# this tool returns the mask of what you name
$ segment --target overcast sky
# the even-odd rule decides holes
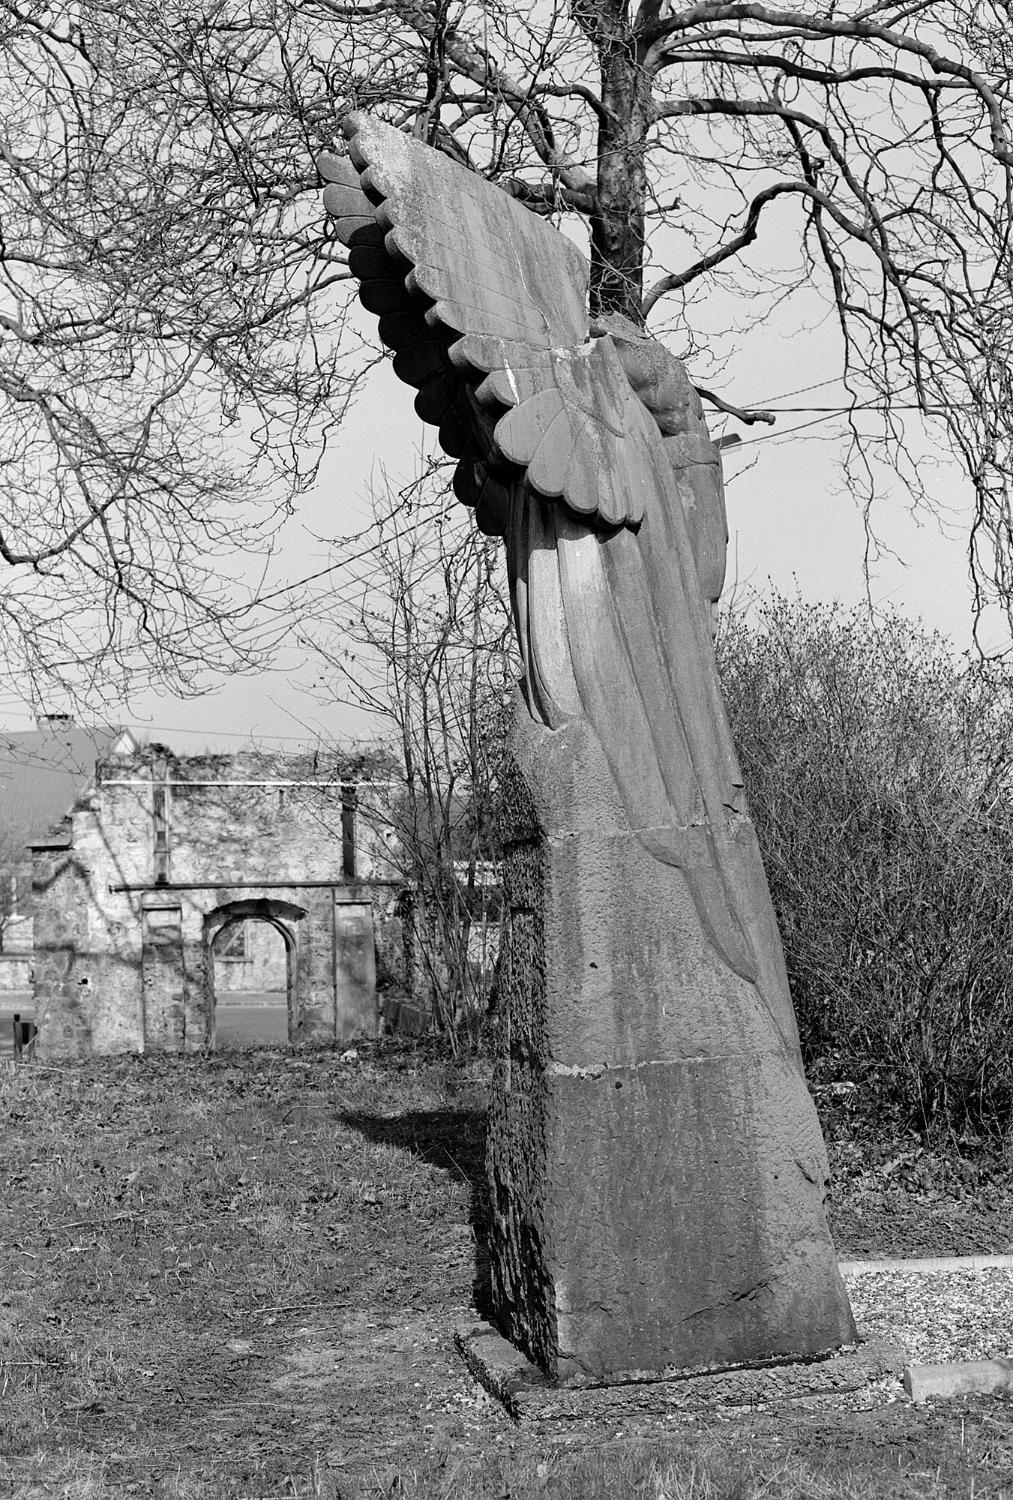
[[[772,587],[817,601],[860,602],[869,594],[876,605],[888,604],[944,633],[961,649],[971,646],[972,616],[965,547],[969,494],[955,468],[939,472],[938,503],[952,512],[944,530],[927,514],[921,521],[908,513],[903,490],[881,495],[873,520],[889,552],[873,562],[867,585],[865,574],[866,537],[860,509],[840,485],[833,435],[841,430],[840,420],[817,413],[780,414],[775,428],[726,426],[742,434],[742,445],[724,451],[730,543],[727,592],[768,594]],[[222,748],[251,737],[275,744],[360,737],[370,733],[369,723],[337,705],[324,706],[307,691],[320,667],[295,647],[280,653],[274,673],[228,681],[216,693],[187,702],[149,697],[137,701],[132,721],[186,751],[208,742]],[[319,487],[298,518],[289,524],[273,573],[277,581],[301,577],[328,565],[329,549],[313,535],[347,535],[365,525],[370,475],[381,453],[392,477],[411,478],[421,446],[432,439],[411,412],[411,394],[389,376],[375,380],[375,392],[366,393],[324,466]],[[765,401],[783,394],[776,380],[754,394]],[[401,419],[398,441],[393,443],[389,421],[392,407]],[[993,626],[988,645],[998,645],[1003,635]],[[807,398],[818,404],[827,394],[818,390]]]
[[[876,606],[889,605],[948,636],[960,650],[971,646],[973,621],[966,555],[970,489],[952,462],[928,466],[933,502],[945,525],[929,514],[911,516],[905,486],[886,470],[877,471],[873,523],[886,549],[865,576],[866,538],[861,510],[842,486],[839,465],[842,419],[829,412],[783,408],[834,406],[844,399],[842,388],[826,379],[839,365],[830,321],[800,330],[797,298],[781,319],[739,344],[728,339],[703,378],[739,404],[781,408],[775,426],[747,426],[715,415],[709,420],[714,436],[738,434],[741,443],[724,451],[729,531],[728,590],[738,599],[776,589],[816,601],[857,603],[869,595]],[[324,704],[311,690],[320,665],[293,644],[276,654],[271,672],[223,681],[203,697],[182,700],[145,694],[114,716],[181,751],[238,747],[249,741],[280,747],[371,737],[376,726],[339,703]],[[367,524],[369,480],[381,462],[395,482],[416,473],[420,451],[435,440],[411,410],[412,393],[396,381],[388,364],[374,371],[323,463],[319,485],[286,525],[267,585],[278,588],[326,567],[333,557],[327,540],[355,533]],[[23,729],[31,721],[28,709],[6,698],[6,726]],[[1003,625],[988,621],[981,635],[987,649],[1001,648],[1006,638]],[[914,425],[911,440],[923,459],[934,453],[922,428]]]

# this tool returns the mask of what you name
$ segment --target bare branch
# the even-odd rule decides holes
[[[760,410],[748,410],[734,405],[728,402],[723,398],[701,387],[695,387],[699,396],[713,405],[716,409],[733,416],[746,425],[753,425],[757,423],[763,423],[773,425],[776,421],[776,416],[774,412]]]
[[[704,2],[658,21],[655,35],[647,33],[642,40],[647,49],[663,49],[668,37],[685,32],[699,25],[731,21],[753,20],[803,38],[830,38],[865,39],[886,44],[893,52],[921,58],[936,73],[958,79],[971,88],[981,101],[988,114],[993,151],[997,159],[1008,166],[1013,164],[1013,155],[999,99],[984,77],[962,60],[945,56],[931,43],[909,33],[858,17],[821,16],[813,13],[774,9],[751,3],[726,3]]]

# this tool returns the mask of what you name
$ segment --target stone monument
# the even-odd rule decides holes
[[[498,1328],[550,1378],[564,1385],[601,1384],[823,1354],[855,1340],[855,1329],[825,1220],[828,1159],[806,1085],[780,942],[715,673],[710,616],[723,584],[727,536],[719,460],[683,366],[625,318],[588,319],[588,263],[572,243],[501,190],[408,136],[361,113],[344,122],[349,156],[323,155],[324,201],[399,377],[418,390],[414,406],[457,462],[455,490],[485,533],[503,537],[523,671],[516,707],[507,813],[501,1044],[491,1106],[488,1157],[493,1295]]]

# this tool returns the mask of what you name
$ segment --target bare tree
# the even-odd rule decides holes
[[[498,784],[504,750],[508,700],[517,671],[500,548],[477,532],[459,507],[449,507],[444,467],[436,464],[398,494],[379,489],[374,495],[375,565],[340,599],[332,598],[307,635],[325,664],[324,692],[342,691],[374,717],[379,735],[388,742],[403,775],[380,813],[389,823],[385,841],[405,883],[404,914],[411,937],[412,987],[450,1038],[481,1023],[488,1007],[498,949],[500,849],[496,824]]]
[[[313,480],[326,428],[338,419],[353,380],[354,349],[343,333],[343,308],[317,306],[309,326],[309,300],[343,272],[314,257],[312,139],[305,134],[304,112],[318,84],[309,52],[290,68],[282,32],[232,25],[223,5],[11,4],[0,3],[0,74],[6,104],[0,146],[0,624],[5,663],[41,700],[60,692],[119,695],[137,671],[176,686],[190,686],[202,669],[251,659],[250,589],[231,586],[252,555],[264,555],[293,498]]]
[[[8,661],[59,680],[117,677],[143,659],[167,679],[185,682],[237,644],[225,555],[265,543],[271,520],[307,482],[363,356],[346,318],[346,269],[320,214],[312,161],[350,107],[371,108],[499,183],[532,210],[585,229],[592,265],[589,310],[649,319],[722,407],[752,420],[734,365],[735,345],[786,299],[834,323],[851,430],[844,458],[853,486],[869,501],[877,441],[917,500],[922,480],[903,409],[913,406],[961,458],[977,497],[969,546],[975,582],[1009,605],[1012,577],[1008,513],[1011,181],[1009,11],[1001,0],[924,0],[918,4],[831,0],[799,10],[713,0],[677,8],[665,0],[530,0],[351,0],[79,0],[58,6],[0,0],[6,115],[1,149],[0,547]]]
[[[800,10],[709,0],[679,8],[665,0],[584,0],[524,6],[385,0],[367,7],[317,0],[313,12],[330,14],[352,49],[373,62],[368,79],[350,80],[346,102],[381,106],[389,117],[497,181],[537,212],[579,216],[587,226],[591,258],[590,313],[618,311],[654,324],[696,366],[705,364],[716,297],[734,299],[734,332],[761,324],[786,296],[835,321],[850,433],[844,456],[849,480],[866,503],[876,494],[872,459],[877,445],[915,498],[924,498],[916,445],[908,445],[907,409],[919,411],[960,458],[976,493],[969,549],[975,585],[1009,604],[1011,578],[1008,517],[1011,179],[1009,8],[999,0],[923,0],[918,5],[832,0]],[[734,366],[714,372],[725,393],[704,393],[726,411],[738,408]],[[872,407],[879,427],[857,415]],[[763,258],[750,252],[762,236]]]

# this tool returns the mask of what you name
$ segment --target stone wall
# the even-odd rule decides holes
[[[287,988],[287,954],[284,942],[279,933],[267,922],[240,918],[235,924],[225,929],[213,953],[215,993],[219,997],[226,994],[247,993],[284,992]]]
[[[0,995],[12,993],[26,992],[31,989],[32,955],[30,950],[26,952],[0,952]]]
[[[161,746],[98,763],[95,784],[70,815],[64,835],[35,850],[35,1019],[40,1028],[39,1056],[205,1047],[214,1038],[214,942],[217,934],[241,921],[270,924],[286,944],[290,1039],[297,1043],[325,1043],[376,1030],[376,970],[394,981],[402,968],[394,864],[383,842],[383,818],[374,813],[386,800],[386,787],[354,770],[307,756],[174,756]]]

